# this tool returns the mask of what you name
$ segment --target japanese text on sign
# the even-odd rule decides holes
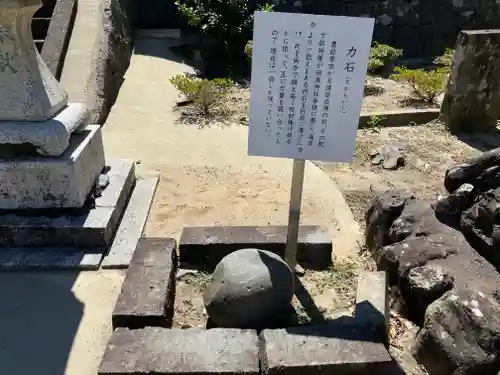
[[[270,12],[256,12],[255,17],[252,66],[251,105],[249,139],[249,155],[346,162],[351,160],[354,147],[361,106],[374,20],[367,18],[339,17]]]

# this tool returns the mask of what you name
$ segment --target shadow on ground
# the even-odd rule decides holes
[[[1,373],[7,375],[35,374],[40,375],[64,375],[72,345],[83,314],[83,304],[73,295],[72,288],[79,273],[74,272],[63,272],[51,273],[0,273],[0,355]]]
[[[497,128],[493,130],[488,132],[469,133],[471,134],[463,133],[456,135],[459,140],[482,152],[490,151],[489,150],[500,147],[500,129]]]
[[[183,40],[178,40],[166,38],[136,37],[133,55],[141,55],[169,60],[170,61],[181,64],[185,64],[196,70],[199,70],[203,68],[203,63],[188,58],[182,55],[184,50],[188,48],[189,44],[185,44]],[[168,71],[164,73],[168,76]]]

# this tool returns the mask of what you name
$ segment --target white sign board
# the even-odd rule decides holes
[[[248,155],[327,161],[350,162],[353,155],[364,89],[365,79],[374,23],[374,19],[271,12],[255,12],[252,63],[251,95]]]

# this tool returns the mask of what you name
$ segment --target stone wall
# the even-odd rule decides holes
[[[431,56],[441,54],[445,47],[450,47],[454,46],[458,32],[463,29],[498,28],[500,21],[500,0],[494,0],[345,0],[270,0],[277,3],[277,9],[286,11],[333,15],[360,16],[370,16],[376,18],[376,23],[374,39],[404,49],[406,57]],[[173,5],[174,0],[142,0],[137,10],[137,28],[161,28],[178,27],[178,16]]]

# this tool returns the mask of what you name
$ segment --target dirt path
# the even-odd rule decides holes
[[[158,171],[161,177],[146,230],[146,235],[178,237],[184,225],[253,225],[286,224],[292,164],[292,160],[248,157],[246,148],[248,127],[239,125],[201,128],[177,124],[178,114],[172,111],[173,104],[177,98],[177,93],[168,81],[169,77],[178,73],[192,70],[169,51],[170,42],[165,39],[137,38],[136,49],[116,103],[103,129],[107,157],[131,158],[139,162],[139,172]],[[308,163],[305,180],[302,223],[327,226],[335,242],[335,253],[340,257],[354,256],[361,240],[359,228],[342,196],[328,176],[312,163]]]

